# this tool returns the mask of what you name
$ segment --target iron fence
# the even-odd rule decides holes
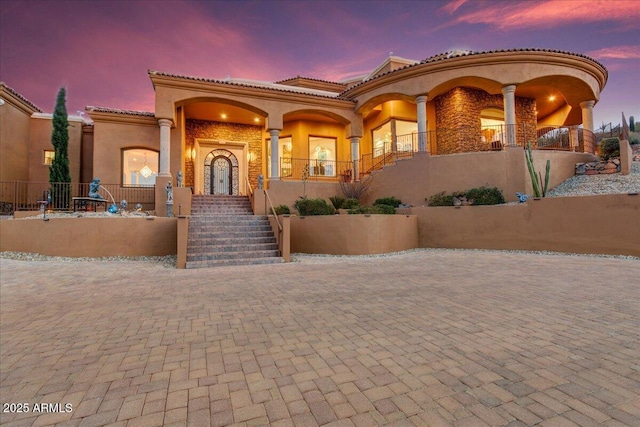
[[[32,211],[39,210],[42,205],[41,201],[45,201],[49,198],[48,210],[69,211],[73,209],[73,197],[89,197],[90,183],[59,183],[16,181],[0,181],[0,214],[9,215],[16,211]],[[121,200],[126,200],[130,210],[140,203],[142,210],[153,210],[155,206],[155,186],[125,186],[118,184],[101,184],[98,193],[109,202],[119,204]]]
[[[350,180],[353,172],[353,163],[349,161],[321,160],[314,159],[292,158],[280,158],[280,178],[285,179],[302,180],[306,168],[308,175],[308,179],[315,180]]]

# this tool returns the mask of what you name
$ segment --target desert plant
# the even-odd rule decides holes
[[[453,202],[454,194],[446,194],[443,190],[443,192],[438,193],[427,198],[425,200],[429,206],[453,206]]]
[[[285,205],[279,205],[274,208],[276,215],[286,215],[290,214],[290,210],[289,206]]]
[[[400,204],[402,204],[401,200],[394,197],[383,197],[385,198],[380,198],[375,200],[374,205],[387,205],[392,206],[395,208],[399,207]]]
[[[395,214],[395,208],[389,205],[379,204],[381,205],[367,206],[358,206],[349,210],[348,213],[351,214],[388,214],[392,215]]]
[[[299,198],[295,203],[295,207],[298,211],[301,216],[327,215],[331,215],[335,214],[335,209],[327,204],[327,202],[323,199],[319,199]]]
[[[348,182],[340,181],[340,186],[343,193],[346,198],[354,198],[360,200],[369,188],[372,182],[372,176],[368,176],[360,181]]]
[[[545,179],[543,185],[541,174],[536,172],[534,167],[531,142],[529,142],[526,150],[525,151],[525,156],[526,160],[532,183],[535,198],[536,197],[545,197],[547,192],[550,174],[550,160],[547,160],[546,164]]]
[[[343,209],[352,209],[357,207],[360,206],[359,200],[355,198],[350,198],[345,200],[342,206]]]
[[[307,163],[303,168],[302,174],[303,188],[303,194],[302,198],[306,198],[306,184],[308,179],[310,175],[310,171],[309,166]]]
[[[619,138],[615,137],[613,138],[606,138],[601,141],[598,148],[601,156],[603,160],[608,160],[613,157],[620,157],[620,142]]]
[[[341,209],[346,199],[342,197],[337,196],[333,196],[329,198],[332,204],[335,209]]]
[[[501,204],[505,203],[505,200],[501,190],[496,187],[491,188],[482,186],[483,187],[473,188],[467,191],[465,195],[466,195],[467,200],[473,201],[471,205],[490,205]]]

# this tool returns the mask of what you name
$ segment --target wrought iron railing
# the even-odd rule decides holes
[[[349,180],[353,172],[353,163],[349,161],[321,160],[313,159],[291,158],[280,158],[280,178],[285,179],[302,180],[305,169],[308,168],[308,179],[313,180]]]
[[[47,206],[47,210],[69,211],[73,209],[72,197],[88,197],[90,183],[60,183],[13,181],[1,181],[0,186],[0,213],[7,215],[17,211],[32,211],[39,210],[41,206],[38,202],[46,199],[49,194],[52,202]],[[140,204],[143,210],[153,210],[155,206],[155,186],[125,186],[118,184],[102,184],[98,192],[102,197],[110,201],[109,192],[113,197],[116,203],[126,199],[129,209],[134,209],[136,205]]]

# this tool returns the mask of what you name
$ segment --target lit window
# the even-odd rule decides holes
[[[44,150],[43,164],[46,165],[52,165],[53,161],[55,157],[55,151],[53,150]]]
[[[309,145],[310,173],[311,176],[336,176],[336,138],[316,137],[309,137]]]
[[[390,121],[373,130],[372,134],[373,138],[373,156],[377,157],[390,152],[406,152],[417,151],[417,123],[413,122],[391,119]]]
[[[122,159],[122,181],[123,185],[140,186],[147,186],[154,185],[158,173],[159,157],[159,153],[155,151],[143,149],[124,149]]]

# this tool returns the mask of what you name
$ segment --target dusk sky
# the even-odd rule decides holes
[[[510,1],[468,0],[436,1],[228,1],[118,0],[101,1],[5,0],[0,3],[0,79],[46,112],[52,112],[59,86],[67,87],[67,107],[70,115],[89,106],[154,111],[154,90],[146,72],[150,69],[176,74],[222,79],[226,77],[276,81],[298,75],[326,80],[338,80],[370,72],[392,52],[396,56],[419,60],[454,49],[479,51],[515,48],[539,48],[563,50],[587,55],[603,63],[609,71],[609,80],[594,111],[595,125],[611,122],[619,124],[622,112],[640,119],[640,3],[635,0],[603,1],[572,0]]]

